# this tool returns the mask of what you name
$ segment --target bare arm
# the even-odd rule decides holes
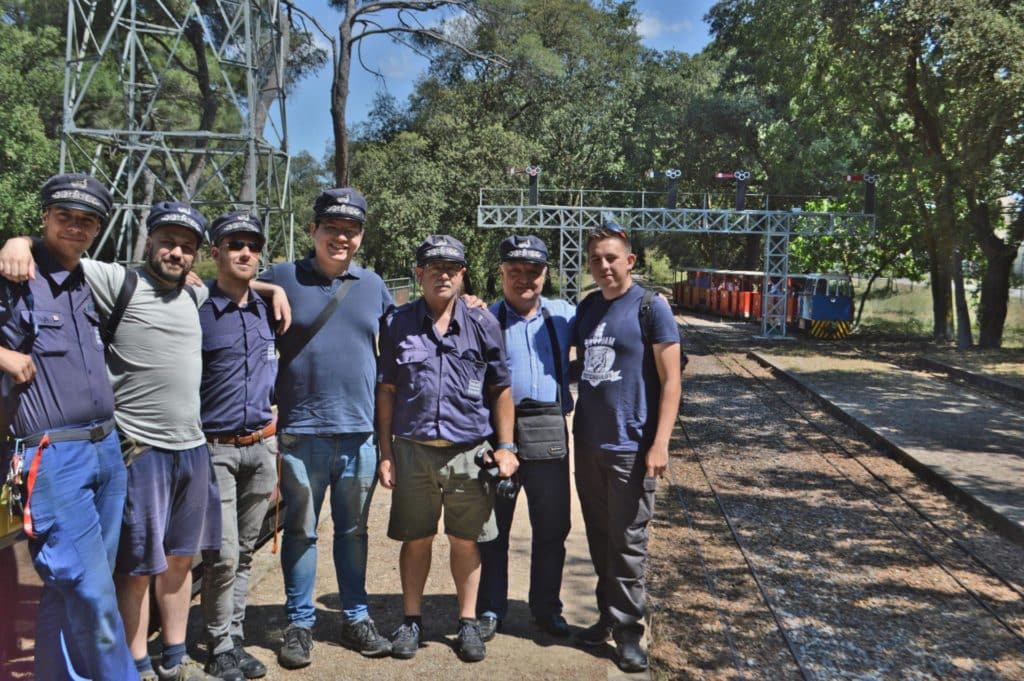
[[[278,336],[284,334],[291,325],[291,313],[290,304],[283,288],[275,284],[258,280],[250,281],[250,288],[270,303],[274,320],[278,322],[277,327]]]
[[[0,251],[0,276],[14,282],[20,282],[35,278],[35,264],[32,254],[32,238],[25,236],[17,236],[8,240]]]
[[[681,390],[680,347],[679,343],[662,343],[652,346],[653,353],[661,387],[661,395],[658,407],[658,420],[654,439],[646,455],[647,477],[661,476],[667,467],[668,461],[668,446],[678,413]]]
[[[514,405],[510,386],[490,387],[492,425],[498,443],[513,442],[514,432]],[[519,465],[518,457],[507,449],[496,449],[492,455],[499,468],[501,477],[509,477],[514,474]]]
[[[395,397],[395,385],[377,383],[375,401],[377,439],[380,453],[380,461],[378,467],[378,477],[381,484],[384,488],[393,489],[396,482],[396,473],[392,442],[393,433],[392,428]]]
[[[0,370],[9,375],[16,384],[21,384],[29,382],[34,378],[36,371],[33,360],[30,355],[25,354],[5,348],[0,347]]]

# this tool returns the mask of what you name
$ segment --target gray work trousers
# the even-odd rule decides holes
[[[634,452],[613,452],[599,449],[575,439],[575,478],[592,562],[598,578],[595,594],[602,621],[617,628],[629,628],[643,633],[646,597],[644,573],[647,555],[648,524],[653,515],[656,479],[646,477],[645,454]]]
[[[245,446],[209,443],[210,457],[220,492],[223,535],[221,550],[204,552],[205,568],[202,586],[202,607],[206,637],[213,655],[233,649],[232,635],[244,638],[243,624],[254,546],[268,510],[270,497],[277,482],[276,464],[277,448],[276,437]]]

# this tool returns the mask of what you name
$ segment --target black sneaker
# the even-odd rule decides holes
[[[600,619],[597,623],[587,628],[580,632],[575,636],[575,640],[580,644],[586,646],[596,646],[601,645],[612,639],[612,625]]]
[[[551,636],[559,638],[565,638],[569,636],[570,632],[568,624],[562,615],[558,613],[555,613],[547,616],[535,618],[536,625]]]
[[[283,644],[278,654],[278,662],[285,669],[295,669],[307,666],[311,663],[311,650],[313,646],[311,629],[291,624],[284,630]]]
[[[403,623],[392,635],[391,644],[391,656],[398,659],[412,659],[420,646],[421,629],[417,623],[408,624]]]
[[[456,651],[460,659],[466,662],[474,662],[481,661],[485,658],[486,652],[485,644],[482,639],[478,624],[475,619],[460,619]]]
[[[617,650],[617,665],[623,672],[630,673],[642,672],[648,668],[648,658],[646,653],[640,645],[640,639],[642,635],[642,629],[638,630],[633,627],[616,629],[614,636]]]
[[[244,681],[246,677],[240,668],[235,649],[231,649],[222,653],[210,655],[205,665],[204,670],[206,673],[219,678],[223,681]]]
[[[236,656],[238,660],[238,665],[246,679],[254,679],[261,678],[267,674],[267,668],[263,663],[243,649],[243,639],[239,636],[232,636]]]
[[[372,658],[386,656],[391,653],[391,642],[379,633],[370,617],[353,622],[346,620],[342,626],[341,640],[344,645],[359,652],[364,656]]]
[[[481,639],[485,642],[491,641],[495,636],[497,631],[501,628],[501,624],[497,617],[492,615],[484,615],[478,618],[478,627]]]

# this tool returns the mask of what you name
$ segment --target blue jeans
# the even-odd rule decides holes
[[[313,593],[317,561],[317,526],[326,491],[330,487],[331,511],[334,528],[333,557],[343,612],[347,620],[356,621],[369,617],[365,581],[367,558],[367,519],[376,478],[377,456],[371,433],[357,433],[332,436],[312,435],[296,435],[281,433],[279,437],[282,460],[280,487],[283,500],[286,506],[281,558],[286,594],[286,615],[290,624],[311,628],[316,620]]]
[[[85,440],[53,443],[42,450],[38,472],[31,493],[31,508],[36,538],[29,541],[30,554],[43,584],[38,610],[35,658],[35,677],[48,680],[93,679],[137,679],[137,672],[127,645],[112,578],[126,491],[126,474],[116,429],[96,444]],[[38,454],[34,447],[27,453],[25,467],[27,471]]]
[[[532,532],[530,563],[529,607],[534,618],[541,619],[561,614],[563,605],[559,597],[566,553],[565,544],[570,528],[569,460],[567,456],[559,460],[547,461],[522,461],[518,470],[521,487],[526,495]],[[508,567],[509,535],[516,502],[495,496],[495,514],[499,534],[497,539],[479,544],[481,560],[481,575],[476,609],[478,616],[493,614],[499,621],[504,620],[508,609]]]

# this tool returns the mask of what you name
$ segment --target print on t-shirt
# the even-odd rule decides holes
[[[606,323],[602,322],[595,329],[591,337],[585,340],[585,348],[584,367],[581,378],[595,388],[602,382],[612,382],[622,380],[621,372],[617,370],[612,370],[616,357],[616,353],[614,349],[615,338],[603,336]]]

